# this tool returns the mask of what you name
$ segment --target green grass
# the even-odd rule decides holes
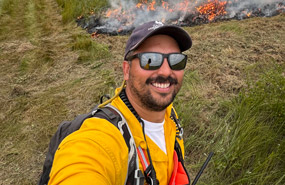
[[[237,98],[224,105],[228,111],[225,117],[219,120],[223,125],[219,128],[224,130],[224,134],[217,137],[217,142],[222,141],[219,147],[223,150],[218,151],[214,165],[217,178],[224,178],[225,184],[278,184],[284,178],[284,169],[285,144],[284,140],[285,126],[285,92],[284,90],[285,80],[282,68],[278,66],[261,76],[260,80],[253,84],[245,91],[239,94]]]
[[[6,14],[10,14],[14,13],[14,8],[12,7],[16,5],[15,4],[17,3],[17,1],[9,0],[2,0],[0,3],[1,10],[0,13]]]
[[[238,21],[233,21],[227,24],[222,24],[219,28],[220,30],[228,32],[233,32],[239,34],[243,34],[246,30],[243,29],[240,25]]]
[[[108,5],[108,2],[105,0],[87,0],[83,1],[77,0],[56,0],[58,4],[62,7],[62,18],[63,22],[67,22],[74,21],[77,17],[88,14],[92,11],[95,13],[97,13],[101,11],[102,9]]]
[[[199,151],[209,150],[213,150],[215,153],[210,166],[201,184],[267,184],[284,184],[285,156],[285,143],[284,139],[285,129],[285,87],[284,66],[275,65],[273,68],[263,74],[257,82],[249,82],[249,87],[240,92],[237,97],[226,101],[221,101],[216,113],[212,116],[210,125],[206,128],[199,127],[201,133],[195,136],[190,136],[186,139],[186,143],[190,141],[190,148],[193,143],[199,147]],[[203,142],[208,141],[207,145],[203,145],[199,144],[199,139]]]
[[[74,41],[72,45],[72,49],[75,50],[79,51],[79,55],[78,60],[79,63],[94,63],[95,59],[96,60],[107,58],[111,57],[110,56],[110,52],[107,46],[102,44],[100,44],[92,40],[90,36],[85,33],[81,34],[77,34],[73,36],[73,39]]]

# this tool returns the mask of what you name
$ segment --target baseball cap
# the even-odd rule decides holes
[[[125,50],[124,60],[126,60],[127,55],[132,51],[139,47],[141,43],[151,36],[160,34],[167,35],[175,39],[179,46],[181,51],[182,52],[189,49],[192,45],[192,41],[191,38],[187,32],[181,28],[177,26],[173,25],[165,25],[161,22],[157,21],[151,21],[143,24],[134,29],[127,42]]]

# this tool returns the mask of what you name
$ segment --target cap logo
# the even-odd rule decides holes
[[[152,27],[148,28],[148,30],[154,30],[164,25],[163,24],[163,23],[159,21],[155,21],[155,22]]]

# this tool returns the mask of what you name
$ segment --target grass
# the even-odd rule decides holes
[[[185,71],[184,84],[175,101],[175,106],[185,130],[186,160],[192,181],[210,151],[216,152],[197,184],[284,184],[284,124],[284,92],[285,47],[284,28],[285,14],[269,18],[253,18],[240,21],[234,20],[184,28],[192,37],[194,44],[190,51],[185,52],[190,58]],[[120,85],[122,80],[121,68],[125,44],[128,36],[112,36],[102,35],[93,39],[83,30],[75,25],[74,19],[81,14],[88,14],[90,10],[99,10],[106,5],[104,1],[31,0],[19,1],[1,0],[0,35],[0,130],[0,184],[36,184],[40,173],[49,141],[61,121],[73,119],[77,115],[88,111],[99,101],[101,94],[114,94],[114,89]]]
[[[108,5],[108,2],[105,0],[87,0],[83,1],[75,0],[56,0],[59,5],[63,8],[62,11],[62,19],[64,23],[68,22],[76,20],[74,19],[80,16],[89,14],[92,12],[97,13],[101,11],[102,9]]]
[[[86,35],[86,33],[84,34],[77,34],[73,36],[74,43],[73,41],[72,48],[73,50],[77,50],[79,51],[79,55],[78,62],[81,63],[90,63],[90,62],[105,58],[109,58],[110,57],[110,53],[108,47],[105,45],[104,45],[97,43],[90,39],[90,36]]]
[[[259,21],[270,22],[257,17],[254,22],[250,19],[240,22],[236,29],[236,21],[199,26],[191,28],[186,28],[192,36],[194,43],[189,59],[192,59],[184,78],[184,85],[176,102],[176,106],[185,129],[185,136],[186,158],[193,179],[211,150],[215,154],[208,168],[202,176],[198,184],[284,184],[284,158],[284,102],[284,52],[276,48],[284,48],[280,34],[270,35],[270,30],[278,30],[279,24],[273,23],[259,32],[260,25],[265,23]],[[282,15],[278,22],[284,22],[284,15]],[[276,38],[276,44],[270,42],[271,38]]]
[[[285,93],[284,89],[285,81],[283,70],[278,65],[276,69],[272,69],[261,76],[261,79],[256,82],[242,92],[234,99],[228,102],[224,102],[221,107],[223,114],[217,114],[217,119],[220,124],[218,128],[224,131],[214,137],[217,143],[216,156],[213,166],[214,170],[211,172],[216,176],[211,179],[214,183],[215,178],[223,180],[217,184],[284,184],[284,167],[284,131],[285,116],[284,112],[285,108]]]

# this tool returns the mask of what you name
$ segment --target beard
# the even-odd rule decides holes
[[[131,73],[130,72],[130,77],[128,81],[129,88],[133,95],[137,96],[136,97],[140,102],[139,104],[141,105],[145,108],[149,110],[157,112],[161,111],[165,109],[172,103],[175,98],[176,94],[178,93],[180,89],[182,84],[181,83],[179,84],[177,80],[171,77],[170,76],[166,78],[161,76],[159,76],[155,78],[149,78],[144,82],[140,79]],[[153,96],[149,88],[147,87],[149,86],[155,82],[159,83],[163,83],[167,82],[171,84],[169,85],[175,85],[175,87],[171,94],[165,93],[159,93],[159,97],[157,98]]]

